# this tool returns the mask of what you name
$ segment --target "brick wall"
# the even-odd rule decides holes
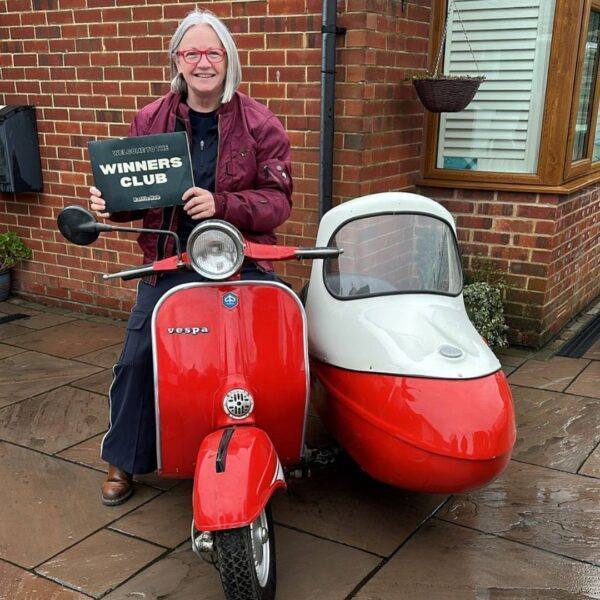
[[[600,185],[596,184],[567,196],[474,190],[457,190],[437,188],[421,188],[420,193],[436,199],[452,212],[456,219],[464,267],[472,273],[490,268],[500,273],[508,286],[505,306],[511,342],[539,347],[600,293]]]
[[[132,235],[109,234],[87,249],[67,244],[56,231],[55,220],[62,205],[86,202],[91,178],[86,147],[89,140],[125,135],[134,112],[168,90],[167,47],[178,22],[196,4],[145,0],[0,0],[0,104],[35,104],[37,111],[45,190],[43,194],[0,195],[0,232],[10,228],[22,236],[33,249],[33,259],[17,269],[15,287],[18,293],[53,303],[111,315],[124,315],[132,304],[135,282],[103,284],[98,274],[139,264],[140,256]],[[423,113],[410,85],[401,83],[406,70],[426,65],[431,0],[363,0],[343,0],[338,3],[339,24],[349,31],[338,39],[337,64],[334,202],[368,193],[411,187],[418,174],[421,149]],[[244,91],[268,105],[284,121],[292,143],[295,181],[294,208],[291,219],[279,230],[281,243],[310,245],[316,236],[318,183],[320,91],[321,0],[232,0],[199,3],[224,19],[234,33],[244,68]],[[309,264],[289,263],[282,267],[285,276],[298,289],[309,270]]]

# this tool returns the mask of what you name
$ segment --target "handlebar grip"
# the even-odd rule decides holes
[[[123,281],[127,281],[143,277],[147,274],[144,273],[133,273],[131,274],[122,276],[121,278]]]
[[[338,248],[326,247],[304,248],[299,247],[294,254],[298,258],[323,259],[330,258],[335,258],[343,253],[343,249]]]

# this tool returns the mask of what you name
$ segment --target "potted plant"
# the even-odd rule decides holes
[[[467,273],[463,290],[463,297],[466,309],[470,319],[476,329],[493,350],[508,346],[507,333],[508,327],[505,321],[503,301],[506,289],[506,284],[502,273],[496,270],[493,263],[484,257],[477,256],[473,259],[472,268]]]
[[[13,232],[0,234],[0,301],[5,301],[8,297],[10,289],[10,271],[20,260],[31,259],[31,251],[25,244],[20,237]]]
[[[467,75],[447,75],[440,73],[440,67],[442,52],[446,40],[448,25],[448,18],[446,19],[444,30],[438,51],[434,71],[418,72],[411,72],[406,79],[412,81],[418,96],[425,108],[431,112],[437,113],[446,112],[458,112],[464,110],[472,100],[486,76],[480,75],[475,76]],[[454,1],[450,0],[448,11],[451,14],[455,10],[477,70],[479,71],[476,58],[467,36],[465,28],[461,18],[459,10]]]
[[[506,334],[508,327],[505,322],[502,298],[504,289],[498,284],[494,285],[487,282],[480,281],[465,285],[463,289],[463,296],[466,309],[470,319],[478,333],[483,337],[492,349],[507,347],[508,343]]]

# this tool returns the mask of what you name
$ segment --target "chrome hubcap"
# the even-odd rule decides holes
[[[261,587],[265,587],[268,578],[270,563],[270,557],[269,534],[266,512],[264,509],[254,522],[250,526],[250,530],[254,563],[258,581]]]

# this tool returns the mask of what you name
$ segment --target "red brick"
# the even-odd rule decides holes
[[[493,229],[496,231],[506,232],[533,233],[534,225],[533,221],[526,219],[494,219],[494,225]]]

